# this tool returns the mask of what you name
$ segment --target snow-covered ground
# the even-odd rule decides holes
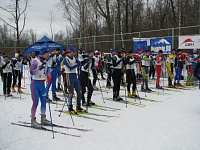
[[[105,100],[104,104],[99,91],[95,91],[92,99],[96,104],[121,109],[114,111],[107,111],[99,109],[89,108],[89,112],[101,114],[118,116],[120,117],[109,117],[87,115],[87,116],[104,120],[108,122],[102,122],[75,116],[73,118],[76,127],[80,128],[93,129],[93,131],[85,132],[74,130],[58,128],[54,127],[54,130],[60,131],[72,134],[80,135],[82,137],[74,137],[55,133],[55,138],[52,140],[52,133],[44,131],[12,125],[11,122],[23,121],[30,122],[30,111],[32,103],[30,95],[21,94],[21,99],[19,94],[13,93],[14,96],[19,97],[15,99],[11,98],[4,99],[4,97],[0,96],[0,149],[4,150],[37,150],[41,149],[54,150],[64,150],[68,149],[73,150],[81,149],[86,150],[124,150],[122,149],[131,150],[200,150],[200,93],[198,87],[191,87],[190,90],[176,90],[172,91],[160,90],[159,93],[154,94],[146,93],[147,98],[161,102],[154,102],[141,100],[141,103],[145,105],[145,107],[141,107],[132,105],[126,105],[123,103]],[[62,110],[62,105],[51,104],[51,109],[53,122],[60,125],[73,127],[70,115],[62,113],[60,118],[59,113],[53,110]],[[104,98],[112,97],[112,89],[103,92]],[[29,84],[29,80],[27,77],[24,92],[26,93],[30,93]],[[40,122],[40,104],[37,110],[37,121]],[[155,85],[155,81],[151,81],[150,85],[156,92]],[[3,95],[2,82],[0,82],[0,94]],[[47,103],[47,117],[49,120],[49,108]],[[105,86],[106,82],[100,80],[101,86]],[[141,97],[145,97],[145,93],[138,92]],[[135,102],[135,99],[126,98],[129,101]],[[124,95],[125,90],[121,90],[120,94]],[[22,87],[24,87],[24,80],[22,80]],[[57,94],[61,97],[62,97],[62,94]],[[135,103],[139,103],[138,99]],[[166,80],[164,85],[167,85]],[[66,105],[64,110],[67,110]],[[138,90],[140,87],[138,84]]]

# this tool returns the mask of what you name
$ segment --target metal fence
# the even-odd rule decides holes
[[[70,47],[68,46],[73,45],[77,48],[83,48],[81,49],[86,50],[92,49],[94,50],[99,49],[104,52],[108,52],[111,48],[115,48],[118,49],[122,47],[124,47],[127,49],[133,49],[133,38],[157,38],[168,37],[172,37],[172,47],[174,48],[178,48],[178,37],[181,35],[195,35],[200,34],[200,25],[195,25],[197,26],[190,26],[184,27],[172,28],[156,30],[145,31],[129,33],[118,34],[108,35],[93,36],[76,38],[70,38],[65,41],[65,47]]]
[[[168,37],[172,37],[172,48],[178,48],[178,37],[181,35],[195,35],[200,34],[200,25],[195,25],[197,26],[190,26],[184,27],[172,28],[156,30],[145,31],[129,33],[118,34],[106,35],[93,36],[76,38],[68,38],[64,43],[64,47],[69,48],[69,46],[74,45],[76,49],[81,48],[84,50],[90,50],[90,49],[94,50],[99,49],[103,52],[108,52],[113,48],[119,49],[122,47],[127,48],[125,49],[129,50],[133,49],[133,38],[155,38]],[[1,47],[0,50],[1,52],[5,52],[9,55],[14,56],[14,52],[18,50],[22,52],[28,47]],[[55,41],[59,43],[63,43],[63,41]],[[147,48],[150,50],[150,47]]]

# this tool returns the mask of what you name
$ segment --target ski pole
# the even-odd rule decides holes
[[[126,90],[126,84],[124,84],[125,94],[125,100],[126,106],[127,108],[127,103]]]
[[[138,95],[138,99],[139,99],[141,105],[141,102],[139,94],[137,87],[137,80],[136,83],[135,88]],[[134,76],[133,75],[133,69],[131,68],[132,79]],[[136,102],[136,98],[135,96],[135,100]],[[133,79],[133,80],[134,80],[135,79]]]
[[[103,95],[101,86],[99,80],[98,81],[100,88],[101,93],[103,101],[104,104],[105,102]],[[95,69],[96,73],[98,72],[96,71]]]
[[[48,100],[49,108],[50,118],[51,122],[52,132],[53,137],[52,137],[54,140],[54,135],[53,124],[51,112],[50,104],[50,100]]]
[[[63,94],[65,101],[63,105],[62,112],[66,102],[66,106],[67,105],[70,116],[70,117],[72,121],[74,127],[75,125],[70,109],[69,111],[69,106],[67,100],[64,88],[65,80],[63,83]],[[59,116],[60,118],[61,115],[61,111]]]

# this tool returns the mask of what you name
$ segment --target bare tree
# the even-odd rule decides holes
[[[23,9],[21,8],[20,7],[19,0],[14,0],[16,1],[11,1],[12,3],[12,5],[9,5],[7,8],[5,7],[0,6],[0,8],[3,12],[4,11],[9,14],[12,19],[13,21],[14,19],[14,23],[9,23],[8,21],[8,17],[7,19],[2,17],[0,17],[0,20],[4,22],[7,25],[14,29],[16,33],[17,37],[17,46],[21,45],[20,44],[20,40],[19,40],[22,33],[25,27],[27,14],[28,0],[25,0],[25,5]],[[20,27],[20,23],[21,19],[23,23],[21,29]]]
[[[33,30],[34,29],[30,29],[29,33],[30,31],[30,40],[31,44],[35,43],[36,41],[36,35]]]
[[[1,46],[6,47],[8,43],[8,28],[6,24],[5,23],[2,27],[0,24],[0,36]]]
[[[50,13],[50,28],[52,40],[54,40],[54,36],[52,24],[53,22],[53,17],[54,19],[53,14],[53,10],[51,10]]]

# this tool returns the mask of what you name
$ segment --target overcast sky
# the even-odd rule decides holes
[[[29,6],[27,10],[27,14],[28,12],[26,23],[25,30],[28,30],[33,29],[34,33],[35,31],[38,36],[36,37],[38,38],[44,35],[45,34],[49,34],[46,36],[50,36],[50,17],[51,19],[50,11],[53,10],[53,21],[52,25],[53,27],[54,33],[61,31],[65,32],[66,34],[66,27],[67,21],[63,16],[62,11],[55,7],[56,5],[60,0],[29,0]],[[0,0],[0,5],[4,7],[5,7],[12,3],[14,1],[12,0]],[[0,16],[6,20],[8,20],[9,14],[4,12],[5,11],[0,10]],[[24,1],[25,0],[20,0],[20,3],[23,3]],[[0,23],[1,24],[2,24],[1,20]]]

